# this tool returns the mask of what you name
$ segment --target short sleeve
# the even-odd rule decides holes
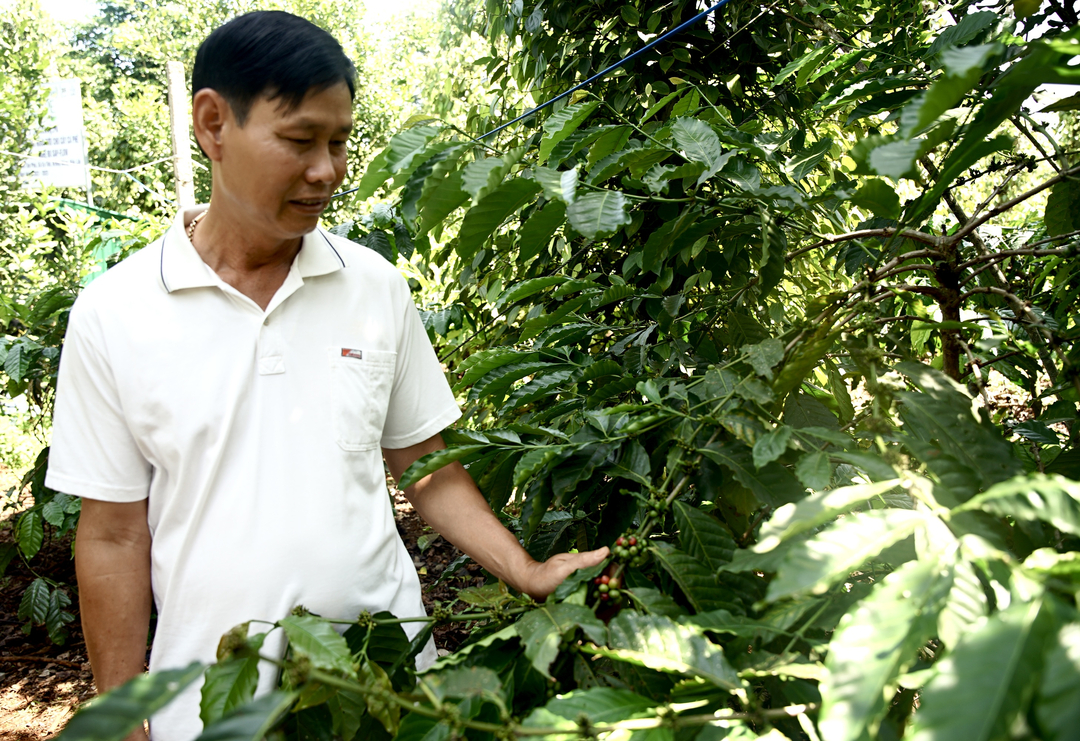
[[[49,488],[71,495],[112,502],[134,502],[148,497],[152,468],[141,452],[127,425],[113,372],[100,331],[100,324],[92,310],[77,301],[72,311],[61,356],[52,430],[52,437],[46,483]]]
[[[381,440],[382,447],[393,449],[405,448],[423,441],[440,432],[460,417],[461,413],[439,361],[430,342],[417,310],[408,292],[407,283],[402,279],[397,287],[401,326],[398,337],[397,360],[388,411]]]

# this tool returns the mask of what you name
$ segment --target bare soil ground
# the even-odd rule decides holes
[[[74,589],[69,589],[74,604],[68,609],[76,614],[76,620],[70,627],[70,635],[64,646],[53,645],[43,629],[35,628],[27,635],[17,617],[20,598],[26,587],[35,577],[20,560],[15,559],[0,580],[0,741],[41,741],[55,737],[82,702],[94,696],[95,690],[81,630]],[[434,540],[421,552],[417,540],[431,532],[400,493],[395,493],[395,517],[399,530],[417,566],[424,589],[424,602],[430,612],[436,602],[450,604],[460,588],[483,584],[484,578],[479,566],[470,563],[441,584],[434,584],[444,571],[461,553],[442,538]],[[75,582],[70,538],[48,542],[32,562],[35,571],[72,586]],[[440,652],[454,650],[468,636],[468,626],[462,622],[436,628],[435,640]],[[12,542],[12,527],[17,509],[0,510],[0,543]],[[0,492],[9,490],[16,482],[9,471],[0,471]]]

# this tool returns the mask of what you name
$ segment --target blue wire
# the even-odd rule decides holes
[[[575,86],[512,120],[482,135],[477,139],[482,140],[499,132],[527,118],[582,89],[617,69],[704,18],[711,13],[727,4],[732,0],[721,0],[715,5],[659,37],[648,44]]]
[[[732,0],[720,0],[716,4],[649,43],[589,78],[566,91],[517,117],[478,137],[477,141],[483,140],[525,119],[530,117],[581,89],[590,85],[689,27],[728,4]],[[332,198],[340,197],[357,191],[360,187],[356,187],[334,194]]]

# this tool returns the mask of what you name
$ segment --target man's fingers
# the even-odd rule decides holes
[[[561,561],[559,570],[563,579],[567,577],[575,571],[579,569],[589,568],[602,562],[609,554],[609,549],[606,547],[592,551],[583,552],[576,554],[564,554],[564,558],[559,560]]]
[[[609,548],[605,546],[597,550],[582,552],[575,554],[568,553],[553,557],[550,562],[553,563],[558,563],[562,566],[568,567],[566,573],[568,575],[577,569],[591,567],[600,563],[610,555]]]
[[[603,548],[577,554],[580,561],[585,565],[578,568],[593,566],[600,563],[609,556],[610,552],[608,546],[601,547]]]
[[[564,553],[552,556],[548,561],[534,564],[536,578],[531,588],[527,587],[524,591],[536,599],[543,599],[576,570],[591,567],[600,563],[610,555],[610,550],[606,546],[599,549],[575,554]]]

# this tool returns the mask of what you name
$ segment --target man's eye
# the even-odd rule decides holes
[[[295,143],[304,145],[309,144],[313,141],[309,138],[290,138],[289,140]]]
[[[330,145],[337,147],[343,147],[347,146],[347,140],[332,140]]]

